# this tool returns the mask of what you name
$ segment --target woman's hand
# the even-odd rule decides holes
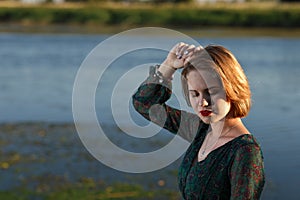
[[[207,62],[204,64],[208,64],[207,60],[211,60],[211,58],[207,51],[206,52],[202,46],[197,46],[199,47],[194,47],[192,52],[189,53],[187,57],[185,57],[184,64],[184,66],[187,66],[187,64],[190,64],[196,67],[199,65],[203,64],[203,62]]]
[[[195,46],[193,45],[189,45],[185,43],[181,42],[182,43],[179,43],[172,48],[167,57],[162,64],[163,65],[165,65],[174,69],[178,69],[183,67],[185,63],[185,59],[192,54],[195,48]]]
[[[173,74],[177,69],[182,68],[183,68],[186,63],[187,65],[187,63],[186,59],[194,53],[195,47],[194,45],[189,45],[185,43],[181,42],[180,42],[171,49],[167,57],[161,65],[159,69],[159,70],[162,74],[164,76],[167,78],[171,78]]]

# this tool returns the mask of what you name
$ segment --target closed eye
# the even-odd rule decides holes
[[[218,92],[219,94],[219,88],[215,87],[211,87],[213,88],[206,89],[202,92],[205,93],[202,95],[207,96],[208,94],[208,96],[217,94]],[[190,96],[193,97],[197,97],[201,94],[196,90],[189,90]]]
[[[219,92],[215,90],[211,91],[209,89],[209,94],[212,95],[214,95],[218,93]]]
[[[190,92],[191,97],[197,97],[201,94],[200,93],[194,90],[190,90],[189,92]]]
[[[214,95],[218,93],[219,91],[219,89],[215,87],[214,88],[210,88],[208,91],[210,95]]]

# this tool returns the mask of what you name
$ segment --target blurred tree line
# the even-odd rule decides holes
[[[115,2],[130,3],[134,3],[138,2],[143,3],[186,3],[195,2],[198,0],[63,0],[66,2],[82,2],[91,3],[91,2],[95,3],[108,2]],[[276,2],[300,2],[300,0],[273,0]],[[249,2],[253,1],[257,2],[261,1],[262,2],[269,1],[267,0],[244,0],[244,2]],[[238,1],[238,0],[227,0],[227,2],[229,2],[233,3]],[[218,2],[218,0],[213,0],[211,1],[214,2]],[[219,0],[220,2],[225,1],[226,3],[226,0]],[[211,0],[205,0],[208,2]],[[49,0],[47,1],[51,1],[53,0]],[[239,1],[240,2],[240,0]]]
[[[97,3],[110,2],[115,3],[113,2],[120,3],[187,3],[194,2],[197,0],[58,0],[64,2],[87,3]],[[50,3],[54,2],[56,0],[45,0],[45,2]],[[2,0],[0,0],[1,3]],[[23,0],[19,0],[21,1]]]
[[[138,2],[143,3],[188,3],[196,1],[194,0],[63,0],[66,2],[82,2],[91,3],[91,2],[95,3],[100,2],[98,3],[105,2],[111,2],[134,3]]]

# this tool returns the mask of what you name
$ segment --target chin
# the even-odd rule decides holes
[[[208,124],[212,123],[212,118],[211,117],[207,117],[199,116],[202,121],[206,124]]]
[[[225,119],[223,117],[219,116],[211,116],[207,117],[199,116],[202,121],[206,124],[209,124],[221,121],[223,119]]]

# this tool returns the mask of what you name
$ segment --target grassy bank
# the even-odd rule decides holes
[[[76,25],[119,27],[128,28],[144,26],[158,26],[182,28],[209,27],[259,27],[296,28],[300,28],[300,4],[279,4],[275,3],[263,4],[232,4],[186,5],[173,5],[169,4],[163,5],[139,5],[108,4],[104,5],[92,4],[75,4],[53,5],[49,4],[41,5],[11,5],[0,4],[0,23],[5,24],[12,23],[26,25],[62,25]]]
[[[29,123],[0,124],[0,199],[11,200],[30,200],[34,199],[47,200],[89,200],[96,199],[100,200],[111,199],[153,199],[157,200],[162,199],[180,199],[177,183],[177,169],[180,161],[175,162],[169,166],[163,169],[154,172],[141,174],[134,174],[117,171],[104,165],[93,157],[85,148],[77,134],[74,124],[70,123],[54,123],[33,122]],[[149,141],[141,146],[139,143],[128,140],[120,139],[120,129],[114,126],[107,126],[110,130],[111,139],[119,146],[123,143],[130,144],[132,149],[147,148],[151,148],[162,141]],[[118,159],[128,159],[124,157]]]
[[[117,183],[108,186],[101,183],[96,183],[93,179],[87,178],[83,179],[79,182],[71,184],[71,183],[62,185],[58,181],[55,187],[50,187],[47,184],[41,185],[34,190],[29,189],[22,187],[13,190],[5,191],[0,191],[0,199],[11,200],[28,200],[32,199],[49,200],[111,200],[111,199],[126,200],[142,199],[153,200],[166,199],[173,200],[180,199],[180,193],[169,190],[164,189],[156,190],[149,191],[144,189],[140,186],[135,184]]]

